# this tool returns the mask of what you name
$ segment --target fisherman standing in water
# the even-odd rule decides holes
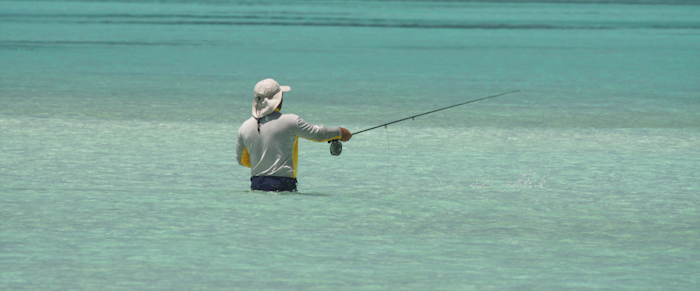
[[[274,79],[266,79],[257,83],[254,89],[254,99],[252,107],[252,117],[244,122],[239,129],[238,134],[236,152],[236,157],[239,164],[251,168],[251,189],[266,191],[296,191],[298,150],[298,137],[320,142],[338,139],[346,142],[353,136],[346,128],[311,125],[295,114],[281,114],[283,92],[287,92],[292,89],[288,86],[280,86]]]

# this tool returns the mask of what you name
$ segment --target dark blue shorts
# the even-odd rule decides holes
[[[268,176],[255,176],[251,178],[251,190],[268,191],[273,191],[277,192],[284,191],[297,191],[297,179],[295,178],[282,177]]]

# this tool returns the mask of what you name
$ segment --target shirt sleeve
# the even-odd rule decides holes
[[[311,140],[317,142],[324,142],[329,140],[338,139],[342,138],[342,132],[339,127],[329,127],[314,125],[308,123],[300,117],[297,116],[297,130],[296,135],[305,139]]]

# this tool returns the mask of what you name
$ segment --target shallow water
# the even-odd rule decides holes
[[[152,3],[139,1],[83,2],[1,1],[0,6],[0,174],[0,288],[6,290],[182,290],[203,289],[266,290],[480,290],[565,289],[688,290],[699,285],[700,258],[699,197],[700,146],[699,11],[697,2],[610,4],[438,2],[249,2],[181,1]],[[299,193],[275,194],[249,191],[249,170],[235,164],[236,129],[249,115],[253,84],[267,76],[291,86],[282,111],[297,113],[311,123],[345,127],[355,132],[388,121],[469,100],[513,90],[521,92],[466,105],[364,133],[345,143],[342,156],[330,156],[326,143],[300,142]]]

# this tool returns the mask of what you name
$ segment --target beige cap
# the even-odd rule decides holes
[[[292,89],[288,86],[280,86],[278,82],[273,79],[268,78],[257,83],[254,89],[254,94],[255,98],[253,102],[252,111],[253,118],[261,118],[273,112],[278,107],[282,100],[283,92],[287,92]]]

